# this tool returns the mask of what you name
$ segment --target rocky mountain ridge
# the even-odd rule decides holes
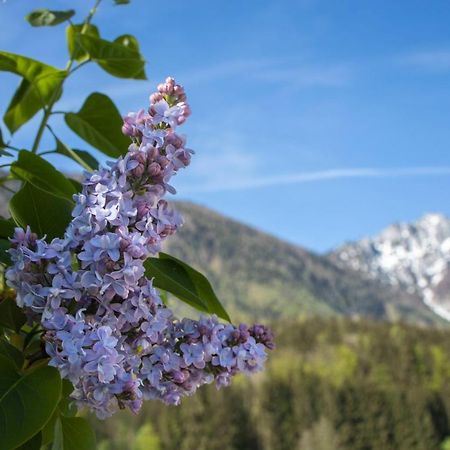
[[[446,320],[450,322],[450,219],[441,214],[427,214],[414,223],[400,223],[389,226],[377,236],[346,244],[333,251],[330,258],[340,266],[350,268],[383,283],[420,296],[425,304],[434,312]]]

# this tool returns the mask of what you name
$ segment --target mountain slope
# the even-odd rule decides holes
[[[375,237],[344,245],[336,250],[331,256],[332,260],[342,267],[349,267],[374,279],[378,279],[387,285],[395,286],[420,296],[426,305],[443,318],[450,321],[450,220],[441,214],[428,214],[412,224],[403,223],[392,225]]]
[[[308,315],[332,316],[339,315],[359,316],[387,320],[403,320],[420,323],[436,323],[438,317],[424,305],[418,292],[409,293],[402,289],[374,280],[358,271],[336,262],[335,258],[316,255],[302,248],[280,240],[202,207],[191,203],[177,202],[177,207],[184,216],[185,224],[177,234],[167,240],[166,251],[186,261],[207,275],[234,320],[296,318]],[[10,194],[0,190],[0,215],[8,216],[6,205]]]
[[[419,296],[373,280],[350,268],[339,266],[330,258],[317,255],[297,246],[287,243],[192,203],[178,203],[177,206],[185,220],[185,225],[176,235],[167,241],[167,251],[185,260],[208,276],[225,304],[234,318],[266,318],[295,317],[312,314],[361,316],[379,319],[395,320],[399,319],[423,323],[434,323],[437,317],[423,305]]]

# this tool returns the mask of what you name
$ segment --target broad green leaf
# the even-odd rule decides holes
[[[59,98],[61,94],[61,82],[66,77],[66,72],[27,57],[6,52],[0,51],[0,70],[15,73],[23,78],[9,105],[4,116],[4,121],[11,133],[17,131],[20,127],[34,116],[40,109]]]
[[[13,235],[16,226],[12,220],[3,218],[4,217],[0,217],[0,238],[7,239]]]
[[[7,296],[0,298],[0,325],[7,328],[18,332],[27,320],[23,312],[16,304],[15,299],[10,296]]]
[[[133,46],[124,45],[120,37],[118,41],[111,42],[91,35],[83,34],[79,36],[81,47],[89,54],[90,58],[99,64],[105,71],[114,76],[121,78],[141,79],[145,81],[146,77],[144,69],[145,62],[140,53],[136,48],[136,38]]]
[[[27,14],[26,19],[33,27],[48,26],[54,26],[62,23],[70,19],[75,14],[74,10],[59,11],[44,9],[38,9],[33,11],[28,15]]]
[[[56,152],[62,155],[66,156],[70,158],[79,164],[85,169],[91,172],[94,170],[98,169],[99,164],[97,160],[88,152],[83,150],[72,149],[56,138]]]
[[[18,160],[13,163],[11,167],[11,173],[21,180],[28,182],[37,187],[48,192],[71,200],[73,195],[78,192],[68,178],[67,178],[51,164],[40,156],[25,150],[21,150],[19,154]]]
[[[17,450],[40,450],[42,442],[42,434],[43,433],[39,432],[36,434],[29,440],[16,449]]]
[[[115,158],[126,153],[130,143],[130,140],[122,134],[121,129],[123,121],[118,110],[110,98],[103,94],[99,93],[92,93],[86,100],[81,109],[78,113],[65,113],[65,120],[68,126],[79,136],[91,145],[107,155]]]
[[[118,37],[113,41],[123,46],[138,52],[140,51],[139,44],[137,40],[134,36],[127,34]]]
[[[218,299],[206,277],[185,263],[167,254],[161,252],[158,258],[150,258],[145,261],[146,276],[150,278],[154,277],[153,285],[158,288],[169,292],[188,304],[199,310],[214,314],[230,322],[230,318]]]
[[[10,241],[6,239],[0,238],[0,263],[5,264],[3,265],[9,266],[11,263],[10,255],[9,255],[8,251],[10,247]]]
[[[0,356],[0,431],[0,449],[5,450],[14,449],[28,441],[43,427],[50,418],[55,410],[61,395],[61,379],[56,369],[48,366],[43,366],[22,375],[17,372],[13,363],[4,356]]]
[[[4,148],[6,144],[3,139],[3,134],[1,128],[0,129],[0,149],[3,149]]]
[[[94,432],[86,419],[79,417],[71,417],[71,418],[60,416],[57,420],[55,426],[54,439],[52,447],[52,450],[96,450],[96,441]]]
[[[117,5],[125,5],[130,3],[130,0],[114,0],[114,3]]]
[[[10,359],[15,363],[17,369],[20,369],[22,367],[24,360],[22,352],[5,340],[4,339],[0,339],[0,355],[1,355]]]
[[[86,61],[89,57],[86,51],[82,48],[79,35],[84,34],[89,35],[94,37],[99,38],[100,36],[98,29],[95,25],[89,24],[77,24],[75,25],[69,25],[66,29],[66,38],[68,47],[69,55],[74,59],[79,62]]]
[[[74,203],[65,198],[53,195],[34,186],[29,183],[25,183],[23,187],[10,200],[9,207],[12,217],[17,224],[23,228],[28,225],[31,229],[41,237],[45,235],[50,240],[56,237],[63,237],[65,231],[71,220],[71,213]]]

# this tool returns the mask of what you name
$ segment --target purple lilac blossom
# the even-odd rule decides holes
[[[190,114],[184,89],[169,77],[150,98],[150,109],[131,113],[124,118],[123,132],[133,140],[125,156],[92,173],[86,173],[82,192],[74,197],[76,204],[72,214],[73,218],[62,240],[57,238],[48,243],[27,229],[16,229],[10,252],[13,264],[6,272],[8,285],[17,291],[17,305],[24,309],[30,320],[39,321],[45,330],[46,351],[50,359],[49,364],[58,368],[62,377],[70,380],[74,386],[72,397],[79,407],[87,406],[101,418],[108,417],[118,409],[127,407],[134,412],[138,411],[144,399],[158,399],[166,403],[178,404],[184,396],[193,394],[200,385],[215,382],[218,387],[228,385],[232,376],[240,372],[250,374],[262,369],[267,349],[273,348],[273,337],[269,329],[261,325],[235,327],[218,321],[215,316],[203,317],[197,321],[189,319],[178,320],[162,302],[158,293],[144,274],[144,260],[160,251],[162,240],[176,232],[182,224],[181,218],[163,197],[174,190],[169,183],[178,170],[189,165],[193,151],[185,147],[186,139],[175,132]]]

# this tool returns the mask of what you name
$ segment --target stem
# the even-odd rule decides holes
[[[52,109],[58,98],[64,82],[73,72],[84,64],[84,63],[79,64],[75,69],[71,70],[73,65],[74,61],[72,57],[70,57],[65,69],[67,73],[58,86],[55,90],[52,96],[48,105],[44,110],[44,113],[41,120],[32,148],[32,153],[36,153],[38,149],[41,140],[48,121],[52,113]],[[85,32],[93,17],[97,11],[98,7],[102,0],[96,0],[96,1],[85,20],[82,27],[81,34]]]

